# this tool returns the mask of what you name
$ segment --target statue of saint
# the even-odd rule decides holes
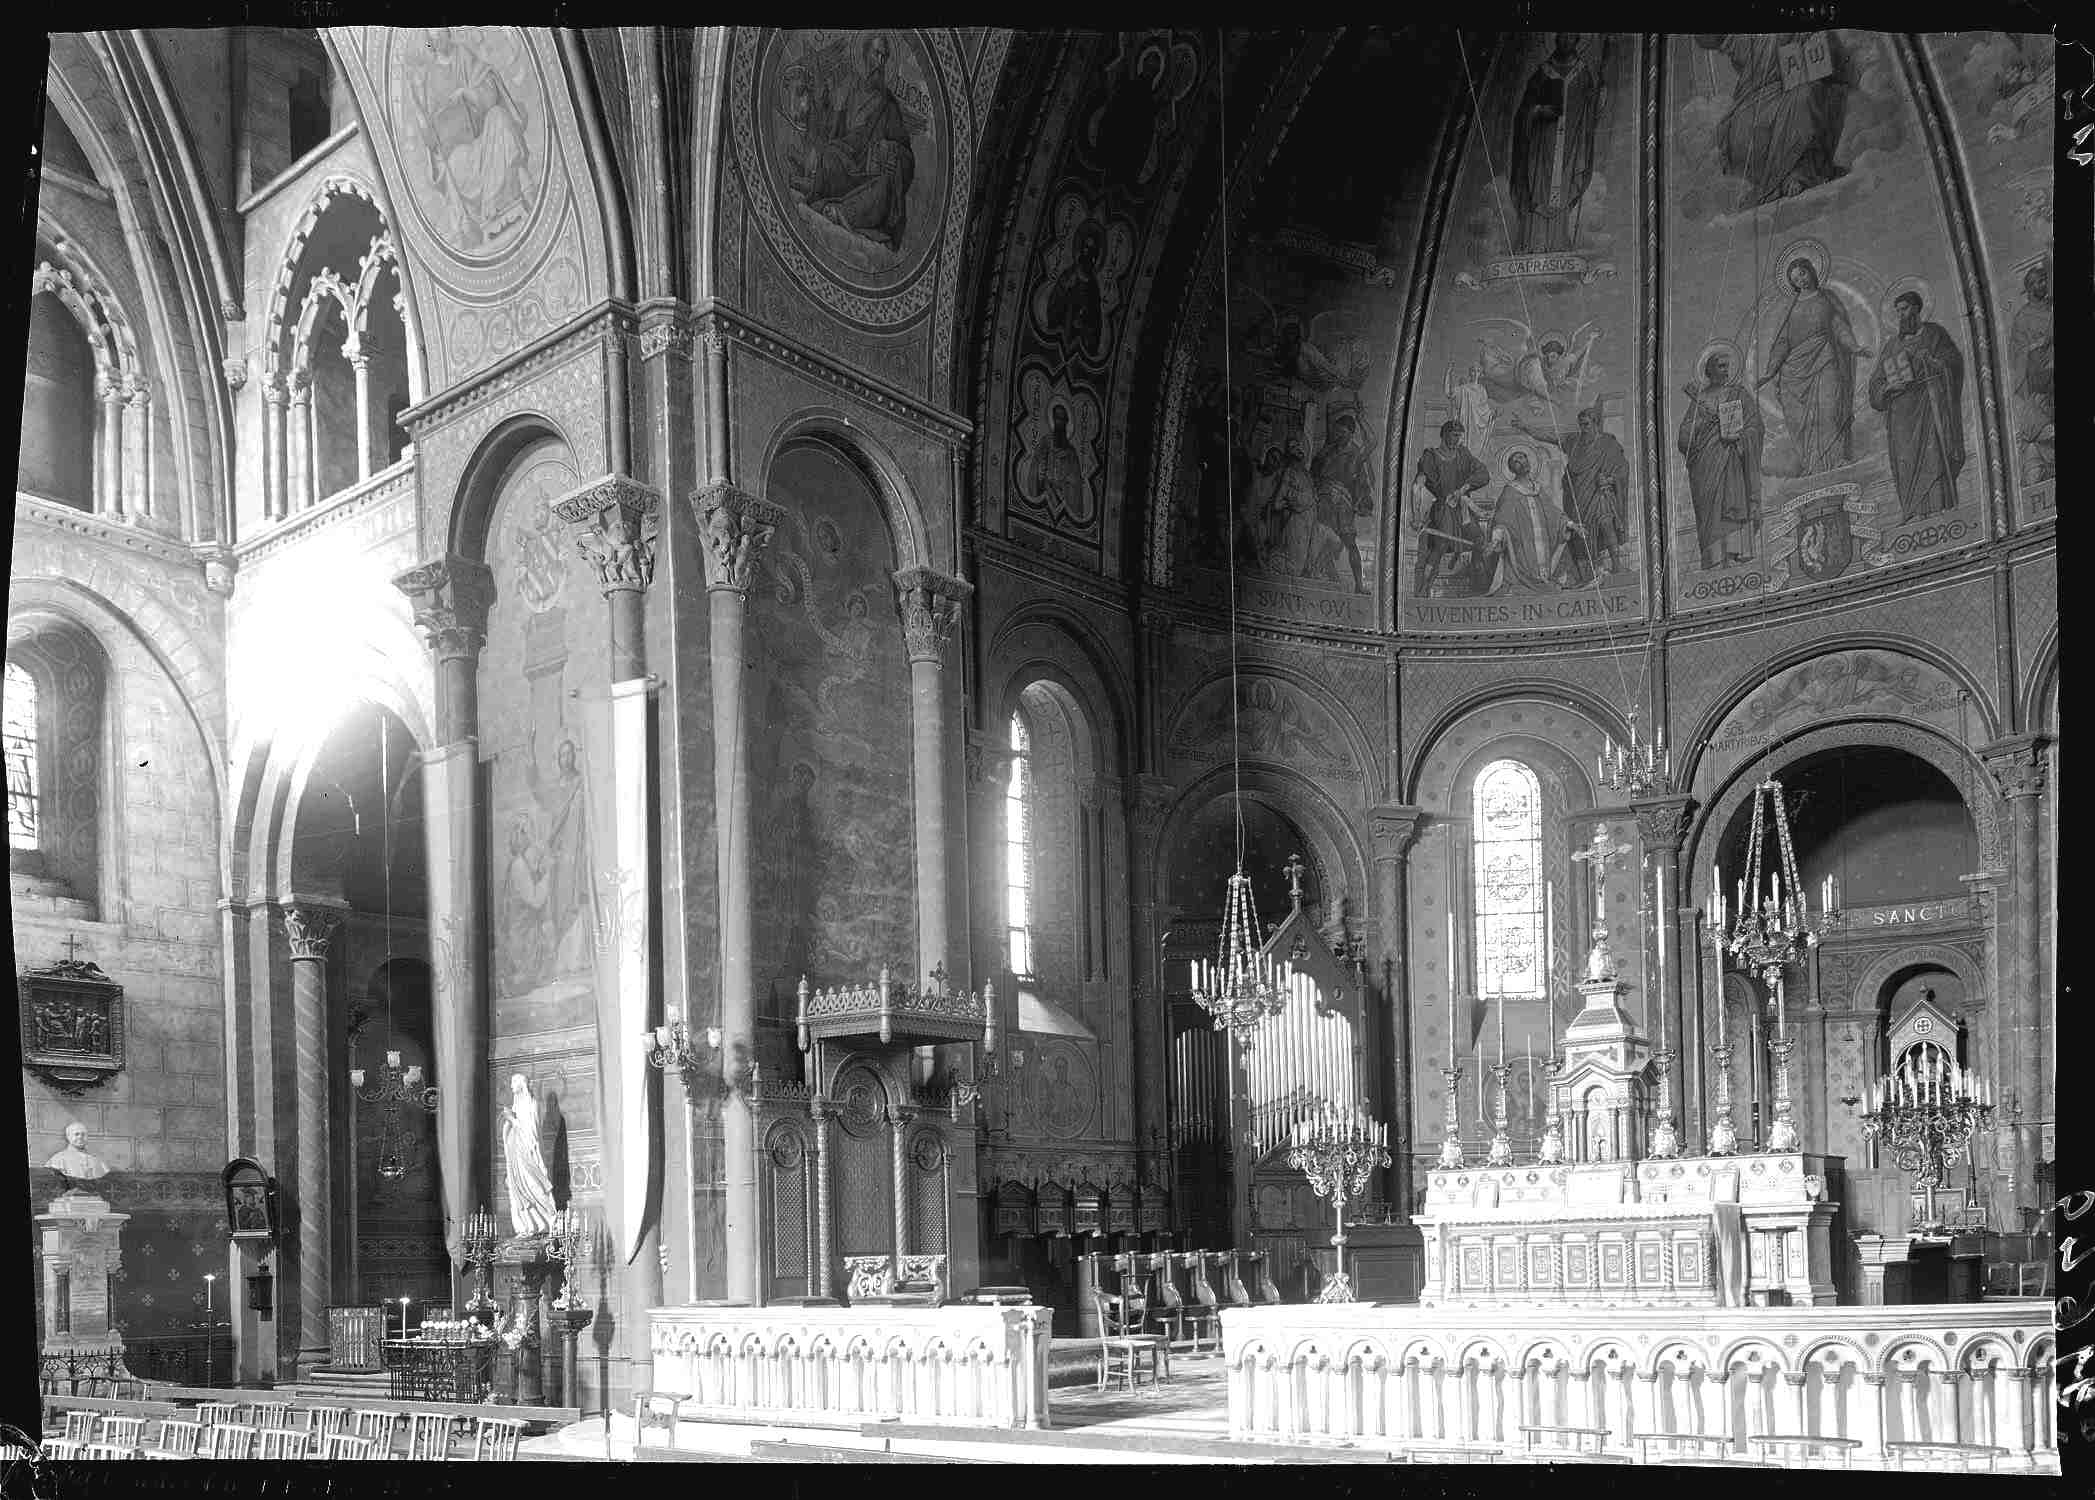
[[[511,1103],[500,1108],[501,1130],[512,1223],[517,1238],[543,1234],[550,1230],[556,1210],[550,1177],[539,1143],[538,1107],[529,1090],[524,1074],[511,1075]]]
[[[109,1169],[104,1161],[86,1150],[86,1129],[82,1123],[76,1121],[68,1124],[65,1130],[66,1147],[49,1159],[46,1166],[60,1176],[63,1193],[91,1193],[93,1184],[108,1175]]]

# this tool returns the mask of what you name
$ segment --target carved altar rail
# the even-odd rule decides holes
[[[655,1356],[654,1389],[684,1394],[683,1416],[689,1420],[755,1413],[803,1416],[913,1417],[935,1422],[1001,1428],[1044,1427],[1047,1423],[1047,1359],[1053,1311],[1031,1305],[998,1307],[676,1307],[650,1310],[650,1343]]]
[[[1315,1305],[1227,1309],[1222,1314],[1231,1436],[1241,1438],[1336,1439],[1378,1444],[1517,1443],[1522,1426],[1605,1428],[1606,1451],[1636,1453],[1638,1434],[1673,1433],[1717,1440],[1722,1451],[1743,1456],[1753,1435],[1814,1435],[1857,1439],[1857,1464],[1887,1468],[1886,1443],[1923,1441],[1990,1445],[2006,1450],[2003,1467],[2057,1471],[2058,1449],[2051,1395],[2055,1337],[2051,1302],[2021,1299],[1965,1305],[1680,1309]]]

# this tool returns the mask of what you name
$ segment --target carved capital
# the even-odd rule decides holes
[[[222,361],[222,371],[229,389],[237,392],[244,387],[248,377],[247,361],[242,357],[228,357]]]
[[[310,402],[312,381],[310,369],[302,368],[291,371],[287,383],[289,400],[293,405],[304,404]]]
[[[281,909],[292,960],[324,960],[339,924],[337,915],[327,908],[310,906],[285,906]]]
[[[1426,815],[1423,809],[1416,807],[1388,805],[1371,809],[1369,817],[1373,857],[1377,863],[1402,861],[1421,824]]]
[[[927,568],[918,567],[899,570],[893,575],[905,637],[906,651],[910,662],[929,661],[943,666],[946,647],[958,625],[961,606],[972,592],[972,586],[964,580],[943,575]]]
[[[1174,788],[1169,778],[1145,774],[1137,778],[1131,814],[1136,831],[1146,837],[1154,837],[1160,830],[1174,798]]]
[[[718,322],[708,319],[695,330],[694,346],[697,351],[711,357],[725,355],[728,339]]]
[[[578,551],[596,568],[603,591],[643,590],[651,584],[655,565],[655,545],[660,498],[658,492],[625,475],[608,474],[571,489],[553,503],[552,510],[575,530]]]
[[[1636,801],[1632,807],[1644,849],[1651,853],[1670,851],[1677,854],[1686,836],[1695,802],[1690,796],[1678,795]]]
[[[207,590],[221,597],[228,597],[232,591],[237,570],[237,558],[230,549],[221,546],[199,552],[199,560],[202,566]]]
[[[260,382],[261,394],[266,404],[280,409],[286,401],[286,392],[282,378],[272,369],[265,373]]]
[[[731,590],[744,595],[753,579],[758,557],[785,515],[781,508],[724,482],[711,484],[694,492],[690,503],[699,517],[708,590]]]
[[[683,316],[672,314],[658,321],[644,324],[639,333],[639,350],[643,360],[651,359],[669,352],[687,360],[692,357],[695,330],[692,324]]]
[[[1980,753],[2004,798],[2011,799],[2040,796],[2045,789],[2047,769],[2043,753],[2046,743],[2042,735],[2025,734],[1997,741],[1982,748]]]
[[[439,660],[476,656],[484,643],[488,613],[494,597],[492,571],[483,563],[458,556],[449,556],[408,569],[394,579],[395,585],[408,595],[413,609],[414,622]]]
[[[966,780],[971,792],[1001,792],[1009,775],[1009,766],[1014,754],[1001,737],[993,739],[979,731],[970,730],[964,752]]]

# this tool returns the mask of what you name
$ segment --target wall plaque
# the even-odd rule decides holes
[[[45,969],[24,971],[18,979],[24,1067],[69,1094],[78,1094],[105,1081],[124,1067],[124,1029],[123,990],[92,962],[77,958],[78,939],[67,939],[68,956]]]

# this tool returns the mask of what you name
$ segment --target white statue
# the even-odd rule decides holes
[[[512,1224],[517,1237],[543,1234],[550,1230],[556,1210],[550,1178],[539,1144],[538,1108],[522,1073],[511,1075],[511,1103],[499,1108]]]
[[[73,1121],[65,1129],[66,1146],[47,1161],[47,1167],[60,1175],[66,1193],[91,1191],[88,1185],[108,1175],[109,1169],[104,1161],[86,1150],[86,1129],[81,1122]]]

